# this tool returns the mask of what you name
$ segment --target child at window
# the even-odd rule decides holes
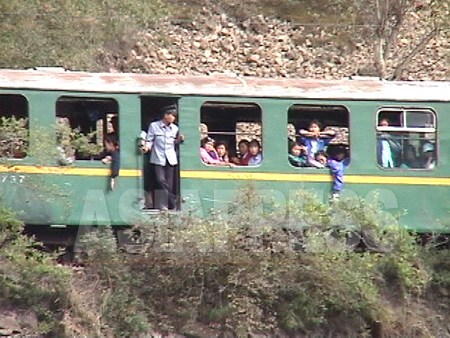
[[[314,161],[314,157],[317,152],[326,150],[326,147],[335,135],[335,130],[321,131],[321,123],[317,120],[312,120],[309,124],[308,130],[301,129],[299,132],[300,134],[302,143],[306,146],[308,158],[313,166],[317,163]]]
[[[248,165],[248,161],[249,157],[248,153],[249,141],[244,139],[243,139],[239,141],[238,146],[238,152],[237,156],[233,157],[231,160],[234,164],[241,165]]]
[[[214,139],[213,139],[209,137],[206,137],[201,140],[200,155],[201,159],[205,164],[214,165],[222,165],[233,166],[229,163],[220,161],[219,156],[216,151],[214,147],[215,143]]]
[[[206,137],[201,140],[200,154],[202,161],[206,164],[217,164],[221,161],[218,160],[218,156],[215,150],[214,146],[215,142],[213,138],[207,137]]]
[[[216,150],[218,157],[218,158],[221,162],[228,163],[229,163],[228,150],[228,146],[224,141],[220,141],[216,143]]]
[[[249,143],[248,152],[249,156],[248,157],[248,165],[250,166],[254,166],[259,165],[262,161],[261,145],[260,144],[258,140],[254,139]]]
[[[323,167],[327,166],[328,160],[328,155],[327,153],[323,151],[320,151],[315,154],[314,160],[311,160],[310,158],[310,165],[311,165],[317,168],[325,168]]]
[[[105,136],[104,142],[105,146],[105,150],[104,154],[106,155],[101,161],[105,164],[110,163],[111,172],[110,177],[110,189],[114,191],[117,176],[119,175],[120,166],[120,162],[119,143],[116,136],[113,134],[109,134]]]
[[[291,142],[290,145],[290,152],[288,155],[288,157],[290,164],[296,167],[303,167],[307,166],[308,161],[307,158],[307,148],[301,145],[296,142]]]

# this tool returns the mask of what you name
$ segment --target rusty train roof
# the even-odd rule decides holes
[[[310,79],[278,78],[274,79],[266,78],[242,77],[221,74],[204,76],[160,75],[124,73],[96,73],[65,71],[31,70],[10,70],[0,69],[0,89],[30,89],[106,93],[128,93],[149,94],[153,93],[171,95],[194,95],[217,96],[300,98],[355,99],[378,100],[415,101],[450,101],[450,82],[425,81],[421,82],[399,82],[368,79],[318,80]]]

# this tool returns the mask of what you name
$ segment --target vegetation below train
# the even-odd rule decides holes
[[[135,227],[141,234],[141,255],[130,255],[117,252],[115,239],[107,229],[99,229],[85,237],[81,243],[90,255],[82,268],[57,265],[53,256],[36,249],[39,244],[20,234],[21,225],[7,209],[1,209],[0,248],[0,328],[2,334],[16,332],[46,336],[135,336],[141,333],[175,333],[192,337],[246,337],[251,334],[288,336],[295,333],[307,336],[354,336],[358,335],[387,336],[444,336],[449,334],[450,251],[436,249],[432,244],[422,247],[415,245],[415,238],[399,228],[394,217],[381,211],[378,204],[370,204],[361,199],[343,200],[336,204],[322,204],[309,192],[300,193],[296,202],[289,205],[290,227],[280,223],[279,210],[263,208],[252,190],[248,187],[226,213],[216,213],[201,219],[189,214],[179,216],[164,214],[152,219],[141,218]],[[347,231],[335,232],[329,226],[336,217],[347,220],[347,224],[373,234],[384,253],[357,252],[348,240]],[[300,237],[297,224],[308,224],[308,230]]]

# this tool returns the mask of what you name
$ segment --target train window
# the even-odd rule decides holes
[[[434,169],[437,164],[436,138],[436,115],[431,109],[409,108],[383,108],[378,111],[377,116],[376,130],[377,134],[377,161],[380,167],[384,169],[415,169]]]
[[[13,94],[9,95],[2,94],[0,97],[0,157],[5,158],[23,158],[26,156],[28,147],[28,104],[27,100],[24,96]]]
[[[256,104],[252,103],[230,102],[205,102],[201,108],[200,135],[201,139],[200,150],[200,157],[203,162],[208,165],[215,165],[226,166],[232,163],[237,165],[256,166],[260,164],[263,158],[262,145],[262,112],[260,107]]]
[[[294,167],[303,167],[322,168],[326,167],[328,158],[337,158],[344,160],[348,163],[350,159],[349,146],[349,111],[344,106],[326,105],[292,105],[288,111],[287,141],[288,147],[288,159],[290,164]]]
[[[63,96],[58,99],[56,103],[56,127],[57,141],[61,151],[61,164],[65,164],[69,163],[73,160],[80,160],[101,159],[100,154],[103,149],[103,141],[105,135],[114,133],[118,138],[118,104],[114,99],[98,98],[74,97]]]

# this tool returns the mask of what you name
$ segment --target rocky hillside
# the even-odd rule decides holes
[[[103,64],[112,71],[178,74],[207,74],[217,72],[228,72],[245,76],[272,77],[304,77],[334,79],[364,73],[373,68],[373,34],[367,26],[313,25],[301,25],[262,15],[256,15],[248,17],[237,16],[216,8],[205,8],[191,20],[162,20],[156,24],[154,29],[140,32],[134,45],[120,53],[114,54],[103,52],[100,58]],[[416,55],[401,74],[400,79],[411,80],[448,80],[450,76],[448,68],[450,41],[443,33],[426,43],[420,53]],[[428,29],[426,19],[430,14],[426,8],[421,7],[407,13],[405,20],[386,61],[388,75],[393,73],[396,66],[418,45]]]

